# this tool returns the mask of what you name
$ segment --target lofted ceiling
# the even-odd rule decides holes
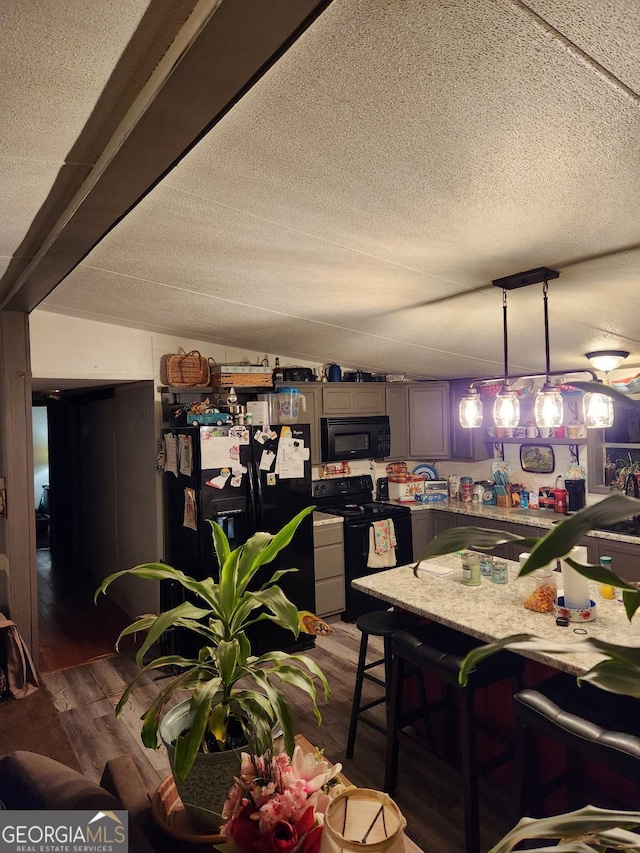
[[[640,323],[633,309],[640,283],[640,6],[633,0],[268,0],[126,0],[7,0],[0,35],[4,117],[0,161],[4,203],[0,218],[0,297],[5,308],[42,309],[283,355],[287,361],[330,361],[377,372],[432,378],[491,376],[502,371],[502,295],[491,280],[544,265],[561,272],[549,286],[552,370],[585,368],[584,352],[611,347],[632,351],[629,363],[640,364]],[[509,293],[509,351],[512,372],[544,370],[542,287],[537,285]]]

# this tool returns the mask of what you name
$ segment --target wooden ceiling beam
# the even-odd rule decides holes
[[[0,283],[0,309],[30,312],[83,260],[102,238],[148,194],[251,88],[321,14],[332,0],[201,0],[152,75],[140,91],[102,153],[26,266],[10,267]]]

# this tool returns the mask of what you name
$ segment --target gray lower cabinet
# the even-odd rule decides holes
[[[456,514],[450,512],[432,509],[434,510],[413,511],[411,515],[412,529],[412,540],[414,559],[417,560],[421,557],[430,541],[444,531],[456,526]]]
[[[450,458],[450,421],[449,386],[447,382],[430,382],[419,385],[412,385],[408,387],[409,399],[409,443],[410,457],[420,459],[443,459]]]
[[[380,383],[327,383],[322,385],[322,415],[385,415],[385,386]]]
[[[343,525],[341,521],[334,524],[314,526],[314,557],[315,579],[316,614],[321,617],[325,617],[343,612],[345,608],[344,544],[343,543]]]
[[[391,451],[387,459],[392,460],[405,460],[409,455],[408,399],[408,387],[399,383],[395,385],[387,385],[385,389],[386,411],[389,418],[391,439]]]
[[[619,542],[614,540],[594,539],[593,541],[597,543],[598,551],[598,557],[609,556],[612,558],[612,562],[611,567],[613,571],[625,580],[638,582],[640,579],[640,541],[638,545],[629,543]]]

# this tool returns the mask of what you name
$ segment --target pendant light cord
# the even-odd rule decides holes
[[[503,287],[503,339],[504,361],[504,383],[507,387],[508,367],[508,344],[507,321],[507,290]]]
[[[549,383],[550,379],[550,356],[549,333],[548,306],[548,282],[545,278],[543,288],[544,320],[545,342],[546,372],[546,382]]]

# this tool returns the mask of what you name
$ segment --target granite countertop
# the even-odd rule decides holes
[[[391,501],[400,505],[409,506],[412,512],[437,511],[446,511],[482,519],[490,519],[546,529],[550,529],[561,519],[566,517],[547,510],[521,510],[517,508],[510,508],[470,503],[447,499],[443,502],[424,503],[418,502],[414,503]],[[591,530],[588,535],[593,537],[640,545],[640,536],[632,535],[600,530]]]
[[[312,515],[313,519],[313,526],[315,527],[333,524],[343,524],[344,520],[341,516],[330,515],[321,511],[315,510]]]
[[[404,566],[380,572],[351,581],[353,588],[488,642],[518,633],[529,633],[547,640],[568,643],[591,637],[618,644],[640,647],[640,623],[629,623],[622,605],[601,598],[597,584],[590,584],[590,596],[596,603],[596,620],[585,623],[570,623],[569,627],[557,627],[553,613],[537,613],[523,608],[526,581],[516,577],[519,568],[517,563],[506,560],[510,578],[508,584],[497,584],[484,577],[479,587],[463,586],[461,579],[461,560],[453,554],[422,562],[454,568],[453,574],[446,577],[414,576],[412,566]],[[575,675],[582,675],[603,658],[597,653],[577,653],[539,652],[522,652],[527,657]],[[586,629],[587,635],[575,635],[574,627]]]

